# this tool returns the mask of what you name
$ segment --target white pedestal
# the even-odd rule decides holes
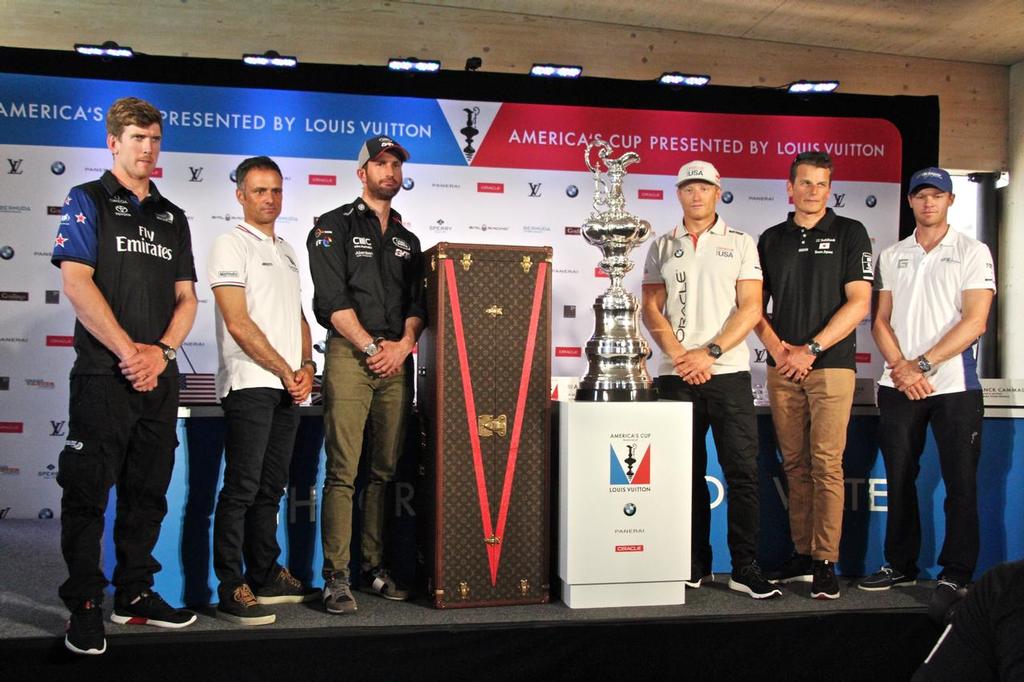
[[[571,608],[684,604],[684,581],[690,574],[691,443],[692,421],[691,404],[680,402],[597,403],[568,401],[559,403],[559,569],[563,601]]]

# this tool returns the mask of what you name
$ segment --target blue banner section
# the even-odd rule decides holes
[[[135,95],[152,103],[164,114],[164,151],[249,155],[260,154],[306,158],[355,160],[362,140],[375,135],[388,135],[412,151],[414,163],[466,166],[466,161],[436,100],[429,99],[149,83],[0,74],[0,144],[93,147],[104,146],[106,110],[116,98]]]

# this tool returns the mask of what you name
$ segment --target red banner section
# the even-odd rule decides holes
[[[499,108],[472,162],[472,166],[585,171],[583,152],[588,141],[598,135],[612,145],[616,156],[628,151],[638,152],[642,160],[628,169],[633,173],[674,175],[681,164],[696,158],[713,162],[724,177],[768,179],[787,177],[792,158],[804,151],[817,150],[829,153],[835,162],[835,179],[844,181],[899,182],[901,165],[901,137],[895,125],[880,119],[720,114],[637,110],[506,103]]]

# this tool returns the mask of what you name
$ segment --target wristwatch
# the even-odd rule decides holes
[[[932,370],[932,364],[923,354],[917,358],[917,363],[920,370],[923,374],[929,374]]]
[[[712,358],[716,359],[720,358],[723,353],[721,347],[717,344],[713,343],[709,343],[706,347],[707,352]]]
[[[313,374],[315,375],[317,371],[318,367],[316,362],[312,359],[304,359],[300,365],[300,368],[308,365],[312,367]]]
[[[817,341],[812,339],[810,343],[807,346],[808,351],[811,355],[815,357],[819,356],[823,349]]]
[[[160,341],[156,341],[154,345],[162,349],[162,353],[164,358],[168,363],[176,359],[176,350],[175,348],[163,343]]]
[[[382,337],[377,337],[372,341],[364,347],[363,351],[369,358],[375,355],[381,350],[380,345],[385,339]]]

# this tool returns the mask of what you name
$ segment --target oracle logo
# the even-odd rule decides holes
[[[310,174],[308,178],[309,185],[334,186],[337,184],[335,175]]]
[[[600,267],[595,266],[594,271],[594,276],[598,278],[609,278],[609,275],[603,271]]]
[[[46,346],[51,347],[69,347],[73,346],[73,336],[68,336],[48,335],[46,338]]]
[[[859,352],[855,354],[855,362],[859,364],[865,364],[870,363],[872,358],[871,353],[863,352]]]
[[[504,193],[504,183],[477,182],[477,191],[483,193]]]
[[[560,347],[555,347],[555,357],[581,357],[582,353],[581,347]]]
[[[0,422],[0,433],[23,433],[23,422]]]
[[[149,177],[154,178],[163,178],[163,171],[162,167],[155,167]]]
[[[615,553],[632,552],[644,552],[644,545],[640,544],[633,544],[631,545],[615,545]]]
[[[643,189],[638,189],[638,199],[645,200],[663,200],[663,190]]]

